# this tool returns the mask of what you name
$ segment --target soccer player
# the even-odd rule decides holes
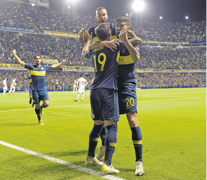
[[[74,80],[73,85],[73,94],[76,90],[77,93],[77,82],[78,81]]]
[[[59,82],[58,84],[58,79],[56,79],[55,86],[55,91],[58,91],[58,86]]]
[[[77,102],[79,97],[80,92],[82,95],[81,101],[83,101],[84,95],[85,87],[88,83],[86,79],[81,76],[83,75],[80,75],[80,77],[77,81],[77,85],[78,89],[77,96],[75,102]]]
[[[14,96],[14,94],[16,85],[16,78],[12,79],[10,86],[9,94],[9,96],[11,92]]]
[[[128,121],[130,127],[132,132],[132,138],[134,146],[136,158],[136,166],[135,175],[143,175],[145,172],[143,167],[142,156],[142,134],[138,123],[137,112],[137,108],[136,85],[136,78],[134,74],[135,66],[135,62],[139,60],[140,58],[139,50],[138,46],[132,47],[128,46],[131,44],[127,45],[126,44],[126,49],[122,50],[120,54],[120,58],[118,62],[119,66],[118,71],[118,75],[117,79],[118,83],[118,88],[119,102],[120,114],[126,114]],[[130,36],[133,37],[130,41],[132,45],[137,45],[141,43],[141,39],[135,36],[135,35],[131,30],[130,32],[131,23],[130,19],[126,17],[119,17],[116,21],[116,32],[118,39],[122,30],[123,30],[127,31]],[[101,46],[101,42],[96,42],[91,45],[90,48],[97,48]],[[103,42],[102,45],[104,45]]]
[[[4,96],[7,90],[7,79],[6,77],[3,81],[3,94]]]
[[[92,117],[94,121],[94,126],[90,134],[89,139],[89,145],[88,154],[86,160],[87,164],[98,165],[102,165],[102,171],[106,173],[119,173],[119,171],[112,166],[111,162],[114,151],[115,150],[117,129],[117,123],[119,119],[119,112],[117,86],[117,79],[118,65],[117,61],[119,58],[119,54],[118,50],[126,48],[122,42],[118,43],[120,44],[114,52],[112,50],[103,46],[92,51],[87,51],[90,43],[90,37],[87,41],[83,49],[82,56],[87,58],[91,57],[94,63],[95,77],[93,84],[91,88],[90,101],[91,101]],[[105,125],[107,130],[105,144],[106,147],[104,163],[100,162],[95,156],[95,151],[97,144],[98,138],[102,129]],[[111,33],[109,24],[105,23],[102,23],[95,28],[96,36],[102,41],[111,41]],[[120,39],[125,43],[129,43],[126,32],[122,31],[120,35]]]
[[[31,104],[32,102],[33,97],[32,96],[32,79],[30,75],[29,77],[29,73],[31,72],[27,71],[24,76],[25,79],[29,79],[30,80],[29,91],[29,95],[30,99],[29,100],[29,104]],[[34,103],[33,101],[32,107],[33,108],[34,107]]]
[[[42,122],[41,116],[43,113],[43,108],[45,108],[49,106],[49,98],[46,85],[45,82],[45,77],[46,71],[50,69],[51,68],[56,68],[66,62],[66,60],[64,60],[60,63],[55,64],[51,65],[53,66],[41,65],[42,60],[40,55],[34,55],[35,65],[29,64],[24,62],[17,56],[15,48],[13,51],[12,49],[12,53],[19,64],[20,64],[27,69],[29,69],[31,74],[32,82],[32,89],[33,101],[35,105],[35,111],[38,118],[38,121],[40,125],[44,125],[43,120]],[[40,105],[40,100],[44,101],[42,105]]]

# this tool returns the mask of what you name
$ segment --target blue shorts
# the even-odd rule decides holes
[[[34,104],[36,104],[40,103],[40,100],[49,100],[49,98],[47,90],[32,90],[33,100]]]
[[[120,114],[125,114],[129,112],[136,112],[137,114],[137,103],[136,88],[136,84],[132,83],[121,83],[123,84],[118,84],[118,90],[119,100],[119,104]]]
[[[109,89],[101,88],[99,89],[92,89],[90,94],[90,98],[92,114],[92,119],[95,120],[113,120],[118,121],[119,119],[119,113],[118,96],[118,92],[112,89]]]
[[[55,88],[58,89],[58,84],[57,85],[56,83]]]
[[[32,96],[32,90],[33,89],[29,88],[29,95]]]

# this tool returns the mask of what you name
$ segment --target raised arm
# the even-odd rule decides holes
[[[56,68],[60,66],[66,62],[65,58],[62,62],[55,64],[52,65],[51,68]]]
[[[78,43],[79,42],[81,44],[83,44],[85,41],[84,36],[87,31],[86,31],[85,27],[83,28],[79,31]]]
[[[132,31],[128,31],[128,36],[132,39],[129,40],[132,45],[134,46],[138,45],[142,42],[141,38],[137,37]]]
[[[87,32],[84,37],[84,38],[86,41],[86,42],[83,48],[82,53],[83,54],[81,54],[83,58],[86,58],[84,54],[86,51],[89,51],[89,45],[92,38],[92,34],[91,32],[91,37],[88,32]]]
[[[17,56],[15,48],[13,51],[12,49],[12,54],[13,54],[18,63],[25,67],[25,62],[24,62]]]
[[[126,31],[122,30],[120,33],[119,37],[122,42],[124,43],[130,54],[132,58],[135,62],[139,60],[140,60],[140,55],[139,53],[130,42],[128,39],[128,33]]]

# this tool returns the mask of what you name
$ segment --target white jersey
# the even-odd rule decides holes
[[[3,80],[3,86],[6,87],[7,85],[7,81],[5,80]]]
[[[10,89],[11,88],[15,88],[16,84],[16,80],[14,78],[11,83]]]
[[[73,87],[77,87],[77,82],[78,81],[74,80]]]
[[[88,84],[86,79],[82,77],[80,78],[79,78],[77,82],[78,86],[78,88],[86,88],[84,87]]]

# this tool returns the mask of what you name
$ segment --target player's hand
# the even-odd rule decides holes
[[[87,41],[91,41],[93,33],[94,32],[91,32],[91,36],[87,31],[84,36],[84,39]]]
[[[12,54],[15,55],[16,54],[16,50],[14,50],[16,49],[12,50]]]
[[[104,46],[105,46],[110,49],[114,52],[117,48],[117,46],[121,45],[115,40],[111,40],[113,41],[102,41]]]
[[[133,38],[135,35],[130,29],[128,32],[128,36],[129,38]]]
[[[79,35],[82,36],[84,36],[87,31],[86,31],[85,27],[83,28],[79,31]]]
[[[119,37],[122,42],[126,42],[128,39],[128,32],[124,30],[122,30],[119,35]]]
[[[66,61],[66,59],[63,59],[62,63],[63,65]]]

